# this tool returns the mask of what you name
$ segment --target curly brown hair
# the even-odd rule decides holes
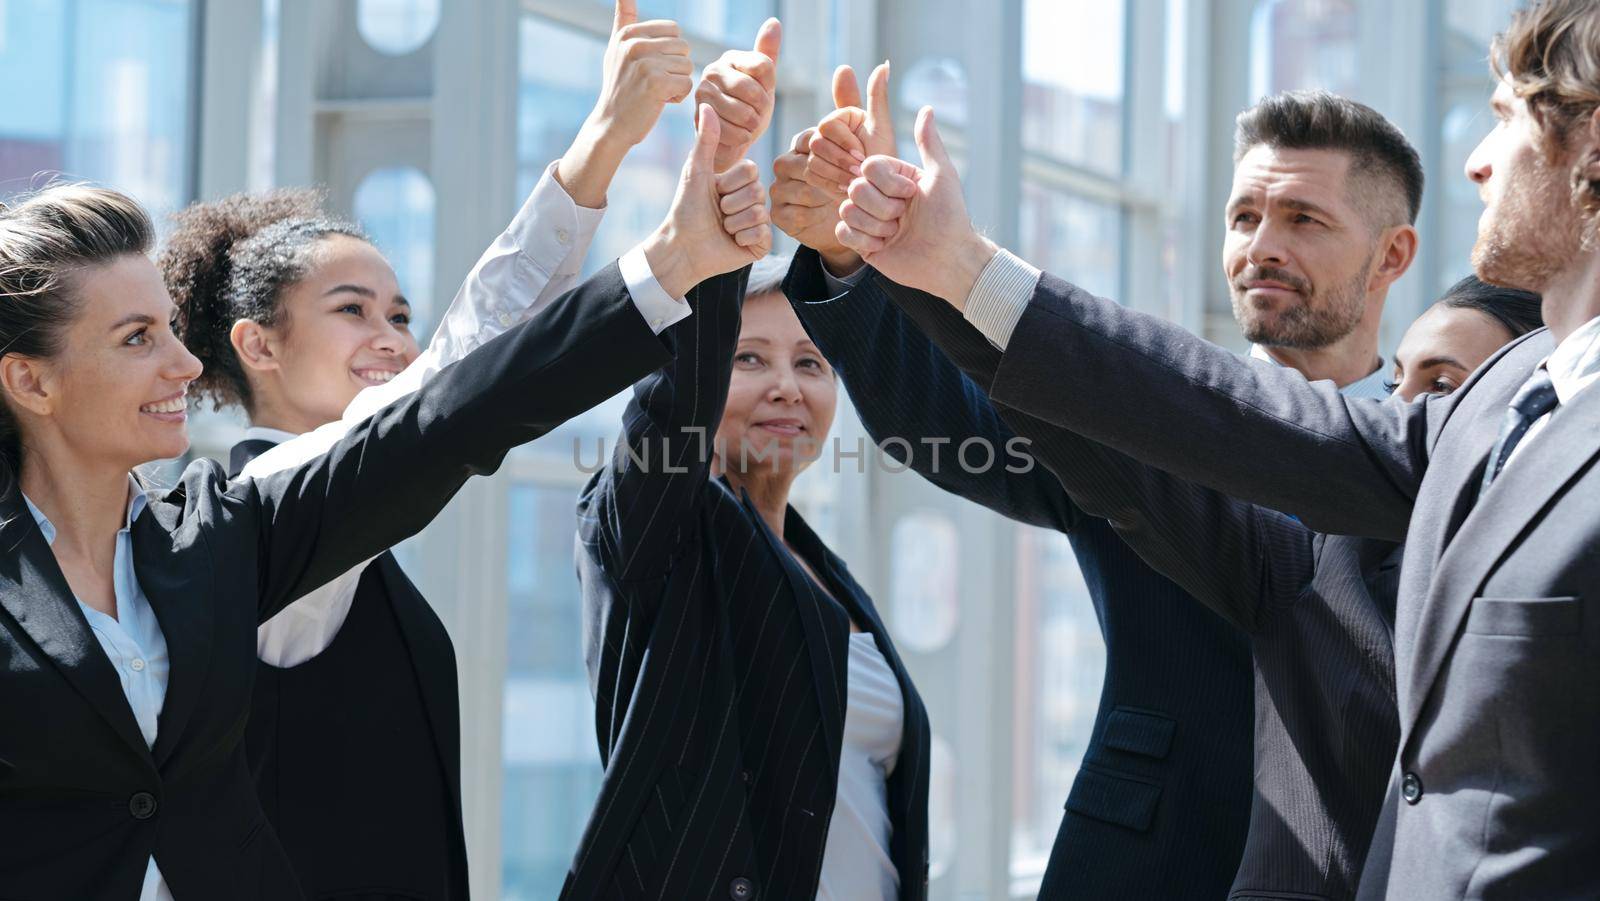
[[[1495,38],[1489,55],[1493,75],[1508,82],[1514,93],[1526,103],[1533,118],[1545,134],[1545,152],[1552,163],[1565,151],[1574,130],[1588,123],[1600,104],[1600,5],[1590,0],[1540,0],[1517,12],[1507,30]],[[1576,160],[1571,175],[1574,204],[1590,218],[1600,215],[1600,183],[1581,174],[1600,153],[1594,150],[1586,159]]]
[[[272,326],[280,321],[282,292],[304,278],[313,263],[311,252],[320,240],[334,234],[368,240],[358,226],[322,213],[323,192],[313,189],[281,189],[265,192],[236,194],[214,202],[195,204],[173,215],[174,229],[156,260],[178,311],[178,332],[190,351],[205,364],[202,376],[191,384],[191,392],[201,399],[209,398],[217,408],[235,404],[252,409],[252,390],[230,340],[233,324],[241,318]]]

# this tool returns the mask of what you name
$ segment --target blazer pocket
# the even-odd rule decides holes
[[[1468,634],[1509,637],[1544,637],[1574,635],[1580,631],[1582,623],[1582,606],[1580,597],[1500,598],[1478,597],[1472,600],[1465,628]]]
[[[1154,712],[1119,706],[1113,709],[1107,718],[1101,744],[1106,747],[1155,759],[1165,759],[1170,752],[1176,728],[1176,720]]]
[[[1141,832],[1147,831],[1152,824],[1162,787],[1151,781],[1103,768],[1083,765],[1075,779],[1065,806],[1066,810],[1095,819]]]

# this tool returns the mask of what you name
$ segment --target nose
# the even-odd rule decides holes
[[[170,344],[174,351],[169,356],[165,370],[165,375],[169,380],[188,382],[197,379],[203,371],[203,363],[180,341],[174,341]]]
[[[798,382],[791,367],[777,367],[774,380],[768,392],[768,401],[776,403],[796,403],[802,400]]]
[[[1492,133],[1478,144],[1466,160],[1464,171],[1467,178],[1475,184],[1482,185],[1486,183],[1492,175],[1492,166],[1487,149]]]
[[[392,355],[398,356],[404,353],[407,344],[406,335],[392,322],[386,319],[376,328],[371,347],[375,350]]]
[[[1280,228],[1275,218],[1269,217],[1261,222],[1251,235],[1246,251],[1247,262],[1257,267],[1272,266],[1283,266],[1287,261],[1287,253]]]

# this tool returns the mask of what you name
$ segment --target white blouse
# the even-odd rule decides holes
[[[830,822],[817,898],[835,901],[893,901],[898,897],[899,875],[890,855],[891,822],[888,809],[887,782],[897,763],[903,728],[903,697],[894,674],[869,633],[851,633],[847,674],[847,704],[835,807]]]

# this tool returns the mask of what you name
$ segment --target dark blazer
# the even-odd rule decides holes
[[[1245,848],[1230,898],[1354,898],[1398,739],[1393,672],[1392,630],[1402,548],[1388,541],[1315,533],[1287,516],[1181,480],[1050,423],[1004,408],[1000,417],[1032,443],[1031,453],[1056,476],[1083,514],[1105,518],[1140,556],[1250,638],[1255,668],[1255,790]],[[828,329],[840,335],[891,336],[915,362],[909,370],[938,372],[936,384],[954,383],[956,365],[980,388],[992,382],[1002,354],[948,303],[874,275],[840,312],[856,321],[855,329]]]
[[[809,332],[842,377],[864,424],[876,442],[902,437],[913,448],[909,464],[936,485],[1021,522],[1065,533],[1071,542],[1097,612],[1106,648],[1106,675],[1089,746],[1070,794],[1040,892],[1040,898],[1112,898],[1217,899],[1225,896],[1239,864],[1250,812],[1252,699],[1249,650],[1244,636],[1143,562],[1103,519],[1083,514],[1050,471],[1036,465],[1026,473],[1007,472],[1005,448],[1015,434],[984,394],[905,320],[871,281],[833,300],[814,251],[801,249],[784,286]],[[985,438],[996,450],[997,464],[975,474],[955,462],[955,448],[968,438]],[[923,437],[950,437],[942,460],[936,463]],[[899,458],[902,442],[884,445]]]
[[[904,721],[899,758],[887,784],[892,859],[899,873],[902,899],[926,898],[930,730],[924,707],[870,598],[791,507],[781,539],[770,531],[746,495],[711,477],[709,445],[722,417],[738,334],[745,274],[706,283],[689,295],[695,316],[663,333],[675,349],[675,363],[636,384],[616,455],[589,483],[580,500],[578,570],[586,607],[586,659],[596,700],[597,731],[605,769],[600,795],[563,891],[562,898],[797,899],[815,896],[835,797],[847,699],[847,650],[851,619],[873,634],[904,695]],[[785,539],[826,583],[819,589],[785,546]]]
[[[265,810],[309,898],[344,897],[359,889],[361,898],[466,899],[470,893],[460,799],[460,739],[456,660],[448,631],[388,550],[363,570],[347,618],[331,645],[311,659],[287,669],[261,662],[257,673],[246,740],[247,757]],[[247,463],[276,444],[255,438],[233,446],[228,477],[235,479]]]
[[[1510,399],[1553,346],[1547,331],[1537,331],[1507,346],[1450,397],[1386,403],[1342,398],[1328,386],[1239,359],[1167,323],[1098,299],[1046,275],[1016,330],[990,390],[995,400],[1099,439],[1174,473],[1298,515],[1311,527],[1407,541],[1397,601],[1395,648],[1400,750],[1361,886],[1362,898],[1600,898],[1600,823],[1593,814],[1600,783],[1600,578],[1600,466],[1600,391],[1586,390],[1558,412],[1480,499],[1477,488]],[[1176,431],[1188,436],[1179,448],[1156,436]]]
[[[420,530],[472,474],[495,470],[508,449],[542,434],[667,360],[665,348],[638,315],[614,265],[555,302],[551,308],[443,371],[424,390],[369,417],[319,458],[267,478],[229,482],[215,461],[196,460],[172,490],[151,493],[149,505],[132,526],[135,571],[169,645],[170,679],[154,750],[146,747],[118,682],[45,542],[15,491],[0,502],[0,805],[0,898],[33,900],[135,899],[152,853],[175,898],[245,901],[302,897],[282,845],[265,818],[246,760],[243,738],[257,664],[256,626],[299,596]]]

